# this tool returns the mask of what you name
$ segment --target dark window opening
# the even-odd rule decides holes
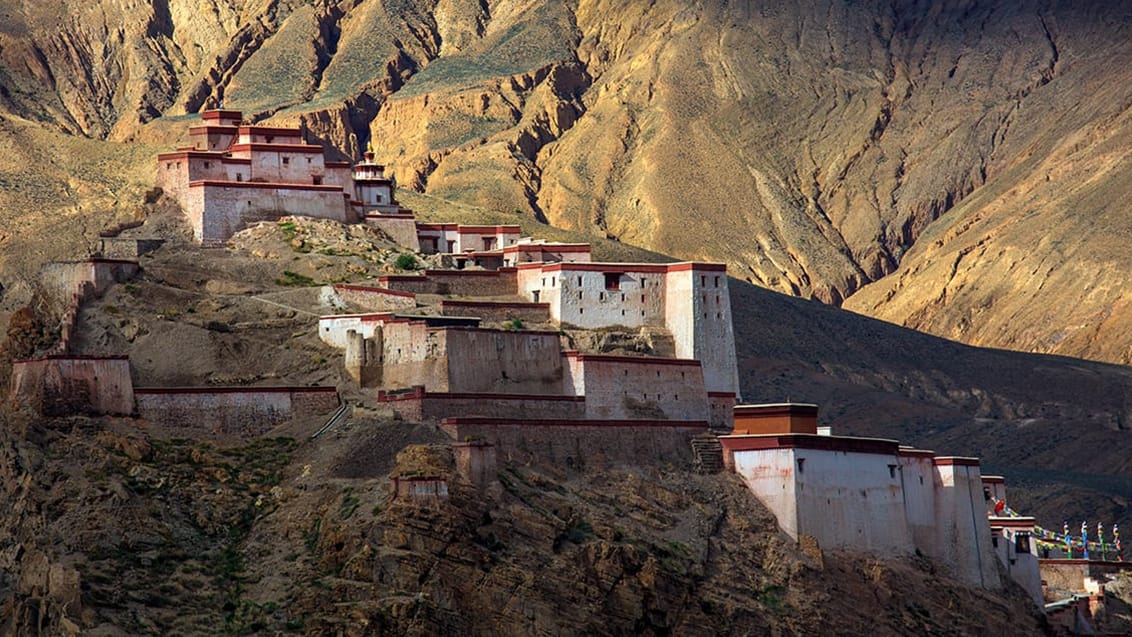
[[[1029,533],[1017,533],[1015,536],[1015,553],[1030,553],[1030,537]]]
[[[620,289],[620,285],[621,275],[618,273],[604,273],[604,279],[605,289],[610,290],[616,290]]]
[[[322,177],[318,176],[314,176],[312,179],[313,184],[316,185],[321,185],[322,183]]]
[[[206,161],[202,164],[205,169],[209,169],[210,167],[210,162]]]
[[[705,275],[701,275],[701,286],[706,287],[706,277]]]
[[[288,157],[282,157],[282,164],[285,165],[289,165],[289,162],[290,158]]]

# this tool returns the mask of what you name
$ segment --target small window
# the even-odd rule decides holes
[[[645,294],[642,294],[641,297],[641,302],[644,303],[645,301]]]
[[[281,159],[283,165],[289,165],[290,158],[288,157],[282,157],[282,161]]]
[[[720,275],[719,277],[718,275],[714,277],[714,285],[715,287],[719,287],[720,283]]]
[[[626,313],[624,309],[622,309],[621,312],[621,316],[625,316]]]
[[[578,298],[580,301],[583,297],[583,292],[579,290],[578,293]]]
[[[605,294],[604,292],[600,292],[599,295],[599,301],[604,301],[605,299]]]
[[[621,295],[621,300],[623,303],[626,299],[626,296],[623,292]]]
[[[701,275],[701,285],[702,287],[706,287],[706,275]]]
[[[584,308],[579,308],[579,314],[583,314],[584,312]]]
[[[582,278],[583,277],[579,276],[577,278],[577,285],[580,286],[582,285]]]
[[[210,167],[210,162],[206,161],[204,163],[203,161],[203,166],[205,169],[209,169]]]
[[[241,182],[243,181],[243,177],[242,173],[237,173],[236,176],[236,180],[237,182]]]
[[[804,469],[804,466],[805,458],[798,458],[796,462],[797,463],[797,467],[798,473],[803,473]]]
[[[894,478],[896,477],[896,473],[897,465],[893,464],[887,464],[890,474],[890,478]]]
[[[167,162],[166,167],[167,171],[168,170],[172,168],[172,162]]]
[[[312,158],[308,157],[307,156],[306,160],[309,165],[312,161]],[[718,276],[717,278],[717,286],[718,284]]]
[[[1020,532],[1015,535],[1015,553],[1030,553],[1030,537],[1029,533],[1024,533]]]
[[[271,143],[273,142],[273,136],[269,135],[267,136],[265,136],[265,142],[270,144]]]
[[[621,273],[604,273],[605,289],[610,290],[616,290],[620,289]]]
[[[378,203],[383,203],[383,198],[381,194],[375,194],[375,202]]]
[[[318,176],[314,176],[312,179],[314,185],[321,185],[322,183],[322,177]]]

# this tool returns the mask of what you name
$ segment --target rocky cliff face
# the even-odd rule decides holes
[[[0,635],[119,634],[645,634],[859,634],[867,630],[890,634],[1044,634],[1042,621],[1021,594],[974,592],[933,573],[930,562],[871,559],[850,554],[825,554],[810,542],[801,549],[777,534],[772,518],[734,476],[702,476],[645,467],[579,476],[556,468],[508,467],[487,493],[458,481],[448,447],[428,445],[433,432],[403,423],[357,420],[314,442],[301,444],[281,436],[238,446],[152,438],[123,421],[3,421],[0,431],[0,493],[10,505],[0,515]],[[448,497],[400,500],[389,498],[389,476],[426,475],[449,481]]]
[[[810,0],[787,7],[761,2],[603,2],[366,0],[162,2],[145,6],[106,0],[92,4],[0,3],[0,104],[14,130],[41,145],[60,143],[57,131],[103,140],[172,143],[185,125],[179,115],[222,104],[261,119],[305,125],[309,136],[353,157],[370,140],[401,183],[436,196],[500,210],[519,210],[554,223],[683,257],[727,261],[738,278],[973,343],[1126,362],[1127,301],[1120,285],[1132,266],[1120,245],[1127,223],[1129,107],[1132,102],[1132,27],[1120,2],[948,3]],[[12,210],[39,201],[77,232],[84,204],[129,210],[117,194],[150,180],[147,159],[116,157],[117,146],[102,144],[80,151],[90,162],[29,156],[27,191],[4,194]],[[12,223],[0,231],[20,245],[36,243],[35,235]]]

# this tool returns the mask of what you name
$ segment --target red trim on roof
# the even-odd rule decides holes
[[[250,134],[261,133],[286,136],[301,136],[301,129],[294,127],[262,126],[263,125],[243,125],[238,128],[240,134]]]
[[[982,475],[981,478],[983,483],[998,484],[1005,484],[1005,478],[1001,476],[987,475]]]
[[[229,151],[234,152],[245,150],[255,152],[291,152],[313,154],[322,154],[325,152],[323,147],[318,145],[304,144],[282,144],[270,143],[253,142],[249,143],[238,143],[231,145]]]
[[[652,364],[701,367],[701,361],[694,359],[684,359],[638,356],[630,356],[599,354],[585,354],[572,350],[562,352],[564,357],[585,361],[631,364]]]
[[[483,276],[494,277],[514,273],[514,268],[500,268],[496,270],[441,270],[425,269],[424,273],[426,277],[438,277],[453,276],[457,277],[472,276]]]
[[[555,419],[542,420],[538,419],[516,419],[485,417],[458,417],[441,419],[441,425],[471,425],[509,426],[532,427],[546,426],[555,427],[647,427],[707,429],[707,421],[632,420],[577,420]]]
[[[340,186],[323,184],[321,185],[278,182],[229,181],[225,180],[198,180],[189,182],[189,187],[229,187],[251,189],[281,189],[318,191],[342,193],[344,189]]]
[[[351,314],[329,315],[324,315],[319,317],[320,322],[324,320],[343,319],[358,319],[363,321],[382,320],[392,320],[395,314],[391,312],[385,312],[383,313],[369,313]]]
[[[197,150],[179,150],[169,153],[162,153],[158,155],[158,161],[166,161],[174,159],[198,158],[201,159],[216,159],[221,160],[228,159],[224,156],[226,151],[219,151]]]
[[[201,114],[201,118],[206,120],[215,119],[223,119],[242,118],[242,111],[217,109],[210,109],[202,112]]]
[[[989,523],[992,528],[1033,528],[1036,524],[1036,518],[1027,516],[1023,517],[1010,517],[988,516]]]
[[[203,125],[189,126],[189,134],[195,134],[201,132],[221,131],[234,133],[239,130],[237,126],[228,125],[207,124]]]
[[[729,452],[786,449],[807,449],[897,456],[899,444],[894,440],[850,437],[824,436],[813,434],[772,434],[768,435],[742,435],[722,436],[718,437],[725,450]]]
[[[324,165],[329,168],[331,167],[336,168],[347,168],[351,167],[351,163],[347,161],[325,161]]]
[[[715,398],[730,398],[734,399],[736,395],[736,392],[716,391],[708,391],[707,393],[708,397]]]

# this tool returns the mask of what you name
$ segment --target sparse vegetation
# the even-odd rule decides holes
[[[408,253],[403,253],[398,256],[394,262],[395,267],[402,270],[415,270],[418,266],[417,258],[413,255]]]
[[[282,277],[275,279],[277,285],[289,287],[308,287],[318,285],[311,277],[289,270],[284,270]]]

